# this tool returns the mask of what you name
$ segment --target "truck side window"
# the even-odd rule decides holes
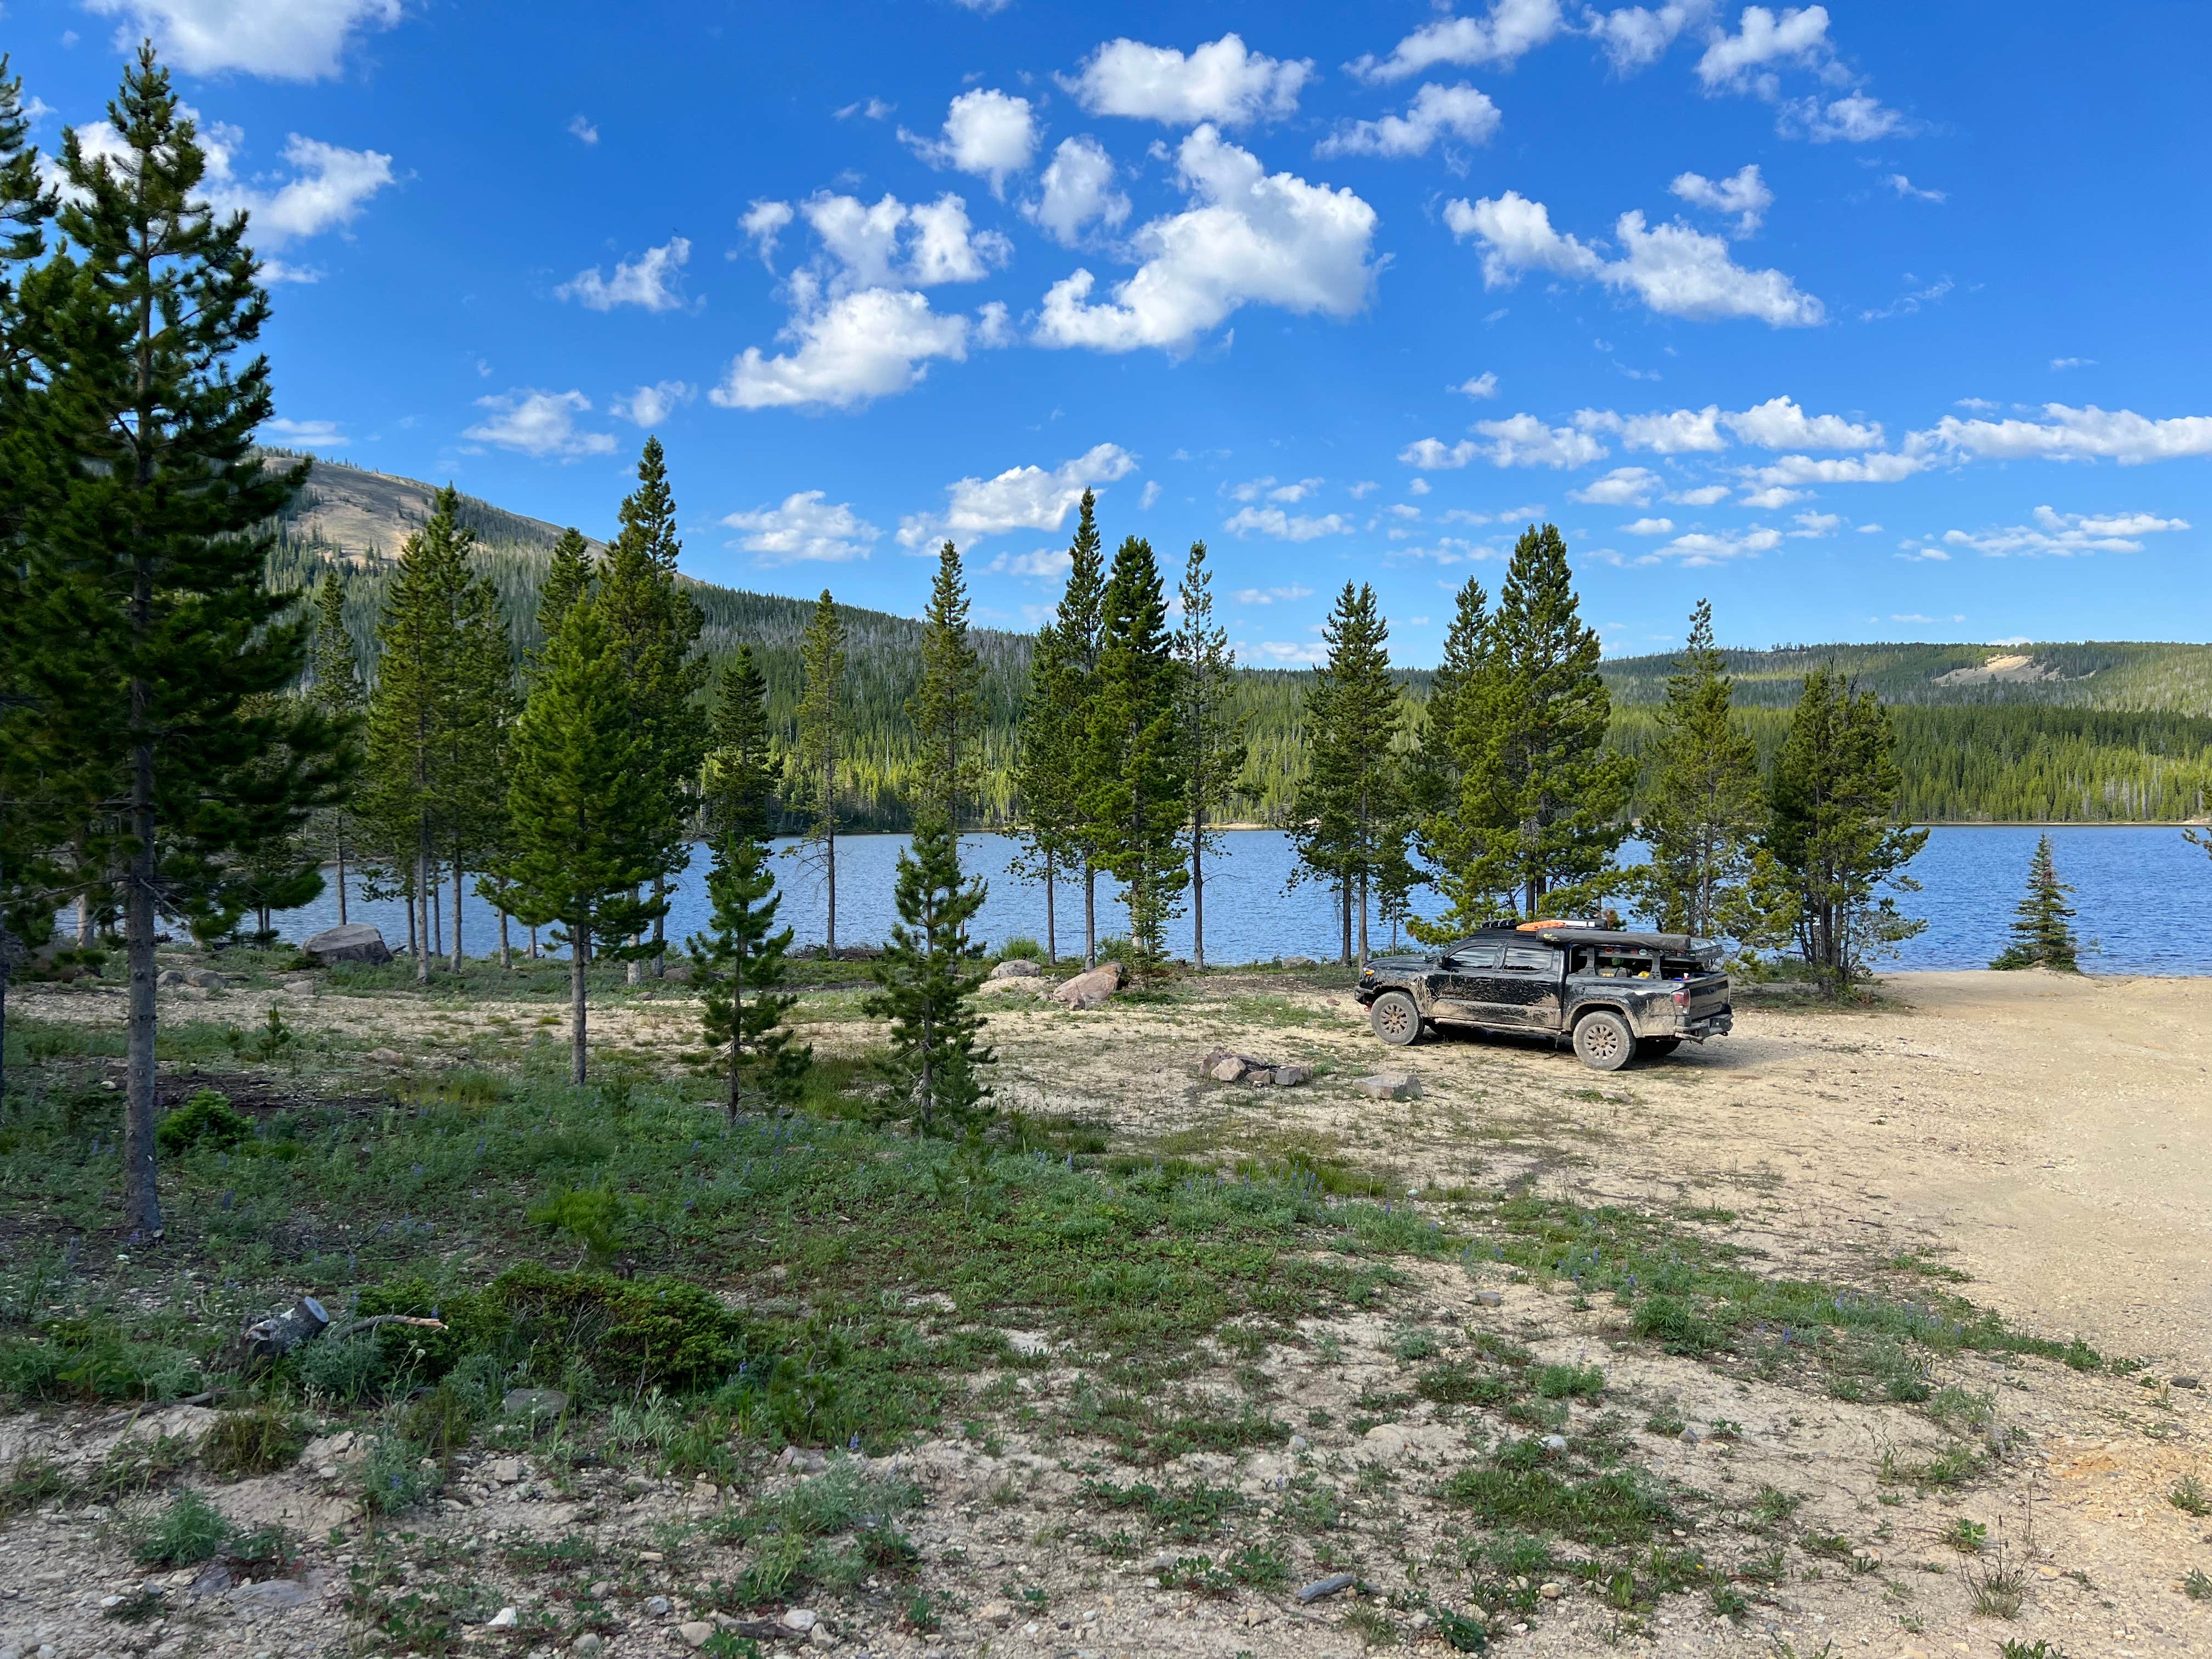
[[[1557,960],[1556,953],[1547,949],[1509,946],[1504,950],[1504,966],[1507,971],[1549,973],[1554,970]]]
[[[1480,970],[1495,969],[1499,965],[1499,951],[1497,946],[1479,946],[1457,953],[1455,958],[1456,964],[1463,969]]]

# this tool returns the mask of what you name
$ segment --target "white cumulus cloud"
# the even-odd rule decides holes
[[[948,537],[964,544],[1011,530],[1059,531],[1085,491],[1126,477],[1136,469],[1137,459],[1117,444],[1103,443],[1050,471],[1031,465],[1011,468],[991,478],[964,477],[946,487],[947,505],[941,514],[909,515],[902,520],[896,538],[908,549],[921,548]]]
[[[1817,143],[1833,142],[1869,143],[1911,131],[1913,125],[1899,112],[1885,106],[1870,95],[1860,92],[1824,103],[1817,96],[1786,101],[1778,107],[1778,128],[1785,137],[1802,135]]]
[[[1913,434],[1914,439],[1942,449],[1982,459],[2113,459],[2124,466],[2212,453],[2212,416],[2153,419],[2127,410],[2108,411],[2094,405],[2077,409],[2053,402],[2044,406],[2044,419],[1965,420],[1948,416],[1928,433]]]
[[[1455,237],[1477,240],[1483,251],[1483,273],[1488,288],[1510,286],[1527,270],[1539,270],[1632,293],[1656,313],[1698,320],[1751,317],[1776,327],[1815,325],[1825,320],[1825,307],[1777,270],[1754,270],[1735,264],[1723,239],[1702,234],[1680,221],[1650,228],[1639,210],[1621,214],[1614,225],[1623,257],[1607,261],[1595,246],[1553,228],[1546,206],[1508,190],[1500,198],[1447,202],[1444,217]]]
[[[1803,498],[1805,492],[1778,485],[1747,494],[1741,504],[1769,511],[1777,510]]]
[[[1829,57],[1828,13],[1823,5],[1787,9],[1778,15],[1765,5],[1748,5],[1742,10],[1736,33],[1716,34],[1695,68],[1698,77],[1708,90],[1747,88],[1757,73],[1776,64],[1790,64],[1802,67],[1815,67]]]
[[[88,11],[128,19],[115,35],[118,51],[132,51],[143,37],[153,38],[165,59],[196,76],[236,70],[274,79],[310,81],[339,74],[345,49],[356,32],[393,27],[402,19],[401,0],[285,0],[281,5],[264,0],[83,0]]]
[[[1072,554],[1065,547],[1037,549],[1021,555],[1004,550],[995,556],[985,568],[988,574],[1011,574],[1040,580],[1063,580],[1072,567]]]
[[[745,348],[709,398],[719,406],[747,409],[820,406],[847,409],[908,390],[925,377],[929,359],[963,361],[971,325],[964,316],[936,313],[919,292],[873,287],[823,300],[816,290],[806,294],[781,335],[794,349],[771,357],[757,347]]]
[[[769,567],[801,562],[842,562],[865,558],[882,532],[861,518],[848,504],[826,502],[824,491],[817,489],[791,494],[778,506],[730,514],[720,523],[740,532],[734,545],[757,555],[757,562]]]
[[[1449,389],[1474,399],[1484,401],[1496,397],[1498,386],[1498,375],[1493,372],[1486,371],[1480,374],[1471,378]]]
[[[1237,603],[1248,605],[1266,605],[1279,602],[1293,602],[1298,599],[1311,597],[1314,590],[1300,585],[1291,585],[1267,588],[1249,588],[1239,590],[1233,595]]]
[[[1978,552],[1986,556],[2076,556],[2100,552],[2134,553],[2142,550],[2142,536],[2191,529],[2188,520],[2141,513],[2100,515],[2058,513],[2047,505],[2034,508],[2034,524],[1970,532],[1954,529],[1941,538],[1946,546]]]
[[[260,252],[276,250],[350,224],[372,197],[393,182],[392,156],[378,151],[345,149],[295,133],[289,136],[282,155],[290,172],[243,173],[240,167],[246,136],[234,125],[205,120],[191,105],[179,105],[179,112],[195,122],[206,165],[200,193],[217,210],[249,215],[251,244]],[[108,121],[95,119],[75,129],[87,159],[105,161],[118,171],[127,171],[132,153]],[[49,182],[60,182],[50,169]]]
[[[1353,526],[1339,514],[1331,514],[1317,517],[1286,514],[1280,507],[1244,507],[1225,521],[1224,528],[1243,538],[1256,535],[1282,541],[1304,542],[1334,534],[1349,533]]]
[[[1835,415],[1808,416],[1791,398],[1780,396],[1744,410],[1723,415],[1722,420],[1741,441],[1771,450],[1819,449],[1858,451],[1879,448],[1883,441],[1883,429],[1878,422],[1857,423]]]
[[[1688,506],[1710,507],[1726,500],[1730,493],[1730,486],[1717,483],[1699,486],[1670,494],[1665,498],[1672,503]]]
[[[1622,7],[1603,14],[1587,14],[1584,27],[1603,51],[1614,73],[1626,77],[1656,62],[1689,25],[1703,21],[1713,9],[1713,0],[1672,0],[1654,9],[1641,5]]]
[[[1663,517],[1644,517],[1620,527],[1622,533],[1640,536],[1655,536],[1672,533],[1675,527],[1672,520]]]
[[[951,100],[940,139],[930,140],[901,130],[900,137],[933,166],[948,167],[986,179],[994,195],[1002,195],[1006,178],[1029,167],[1038,139],[1029,100],[994,89],[976,89],[958,94]]]
[[[1096,278],[1085,268],[1053,285],[1045,296],[1035,336],[1040,344],[1122,351],[1146,346],[1183,349],[1247,303],[1264,303],[1295,313],[1350,316],[1365,302],[1375,271],[1368,258],[1376,220],[1373,208],[1348,189],[1333,190],[1285,173],[1266,174],[1257,159],[1205,124],[1186,137],[1176,151],[1179,178],[1193,201],[1189,210],[1142,226],[1131,240],[1143,264],[1103,302],[1091,301]]]
[[[1467,466],[1479,454],[1478,447],[1470,441],[1464,440],[1448,447],[1437,438],[1430,437],[1417,441],[1401,452],[1397,459],[1404,464],[1425,470],[1455,470]]]
[[[635,260],[617,262],[611,277],[605,276],[597,265],[581,272],[554,290],[558,298],[574,301],[589,309],[605,312],[627,304],[655,313],[678,309],[684,303],[677,286],[690,252],[690,241],[679,236],[659,246],[650,248]]]
[[[1482,452],[1497,467],[1542,465],[1562,469],[1584,465],[1605,458],[1608,453],[1605,447],[1588,433],[1571,427],[1552,428],[1532,415],[1522,413],[1504,419],[1477,422],[1474,430],[1491,441]]]
[[[1295,112],[1298,95],[1313,72],[1310,60],[1282,61],[1249,51],[1240,36],[1231,32],[1188,53],[1121,38],[1101,46],[1066,87],[1091,113],[1152,120],[1176,126],[1210,122],[1230,126],[1286,116]]]
[[[1086,136],[1063,139],[1040,177],[1041,197],[1023,205],[1024,214],[1064,246],[1075,246],[1085,228],[1095,223],[1108,232],[1118,228],[1130,213],[1130,198],[1115,187],[1116,168],[1110,156],[1096,139]]]
[[[1463,82],[1451,88],[1431,82],[1422,86],[1405,114],[1387,114],[1376,120],[1358,120],[1345,124],[1315,146],[1317,156],[1361,155],[1396,158],[1425,155],[1441,137],[1454,137],[1470,144],[1485,144],[1496,131],[1501,118],[1497,106],[1487,95]]]
[[[1765,212],[1775,200],[1771,190],[1763,180],[1758,164],[1746,164],[1730,177],[1716,180],[1691,171],[1675,176],[1669,186],[1672,194],[1686,202],[1725,215],[1735,216],[1737,237],[1748,237],[1759,228]]]
[[[1646,506],[1662,482],[1658,475],[1646,468],[1631,466],[1616,468],[1578,490],[1570,492],[1571,498],[1585,504],[1639,507]]]
[[[662,422],[677,409],[695,400],[697,388],[682,380],[669,380],[635,388],[627,397],[617,399],[610,405],[613,413],[641,427],[651,427]]]
[[[592,403],[579,391],[554,393],[530,388],[477,398],[477,406],[487,411],[487,419],[465,429],[465,437],[540,458],[553,456],[565,460],[612,453],[617,446],[611,434],[578,430],[575,416],[592,411]]]
[[[764,265],[772,270],[774,258],[781,232],[793,222],[796,212],[789,203],[778,200],[754,200],[738,223],[751,243]]]
[[[1611,410],[1586,409],[1577,411],[1575,419],[1578,429],[1618,434],[1626,448],[1668,455],[1723,451],[1729,446],[1717,429],[1722,413],[1716,404],[1697,410],[1684,409],[1626,416]]]
[[[1760,486],[1793,489],[1806,485],[1868,483],[1894,483],[1926,470],[1930,463],[1923,456],[1913,453],[1880,453],[1847,458],[1815,458],[1801,454],[1784,455],[1771,464],[1747,471],[1746,477]]]
[[[1486,16],[1446,16],[1426,23],[1401,40],[1387,58],[1365,55],[1345,66],[1355,76],[1373,82],[1407,79],[1441,64],[1471,65],[1496,63],[1510,66],[1527,52],[1548,42],[1566,27],[1559,0],[1493,0]]]
[[[1687,566],[1706,566],[1740,557],[1753,556],[1780,545],[1783,533],[1771,528],[1755,526],[1742,532],[1732,533],[1690,532],[1676,538],[1660,550],[1678,557]]]

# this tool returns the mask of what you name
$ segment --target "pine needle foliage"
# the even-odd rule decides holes
[[[1176,670],[1176,728],[1187,817],[1182,833],[1192,898],[1194,966],[1205,969],[1204,875],[1206,858],[1218,847],[1218,817],[1231,799],[1248,757],[1244,724],[1235,698],[1236,658],[1225,629],[1216,621],[1206,543],[1195,540],[1191,545],[1178,594],[1182,616],[1172,642]]]
[[[1121,881],[1128,912],[1133,973],[1155,975],[1165,962],[1165,924],[1176,914],[1189,878],[1178,839],[1185,817],[1184,777],[1177,720],[1177,672],[1168,632],[1163,580],[1150,542],[1132,535],[1118,547],[1103,595],[1097,666],[1090,706],[1082,806],[1096,865]]]
[[[1057,884],[1062,872],[1084,871],[1086,897],[1086,964],[1095,960],[1095,891],[1088,875],[1091,846],[1082,803],[1104,568],[1093,491],[1085,489],[1070,549],[1070,574],[1054,617],[1038,631],[1032,649],[1012,781],[1023,807],[1017,873],[1042,881],[1046,892],[1047,957],[1057,962]]]
[[[924,617],[921,682],[906,710],[918,738],[920,767],[914,787],[913,807],[916,817],[941,817],[957,831],[964,811],[975,802],[981,785],[983,708],[981,666],[969,636],[969,606],[958,550],[950,539],[943,543]]]
[[[917,1133],[951,1138],[978,1133],[989,1111],[990,1088],[980,1079],[979,1067],[995,1062],[995,1053],[978,1041],[984,1022],[972,1001],[985,976],[981,945],[966,930],[987,896],[983,882],[963,884],[956,835],[947,819],[931,816],[916,826],[910,848],[899,853],[895,896],[899,920],[871,974],[878,988],[863,1004],[864,1013],[890,1022],[890,1053],[882,1064],[898,1105],[910,1115]]]
[[[45,711],[39,743],[52,787],[71,792],[84,871],[103,884],[118,876],[130,975],[123,1228],[159,1233],[154,1127],[156,1027],[155,939],[161,914],[212,932],[234,921],[243,901],[228,879],[237,849],[285,840],[344,783],[353,757],[320,709],[283,693],[305,668],[308,628],[292,598],[272,592],[266,578],[273,521],[303,480],[304,468],[264,465],[252,434],[273,412],[266,359],[246,357],[270,314],[242,214],[219,217],[205,199],[208,159],[150,45],[137,54],[106,115],[112,141],[94,151],[72,130],[64,133],[59,252],[24,275],[11,315],[30,385],[9,388],[9,462],[36,451],[33,490],[10,496],[27,575],[5,624],[11,642],[10,678]]]
[[[2079,973],[2079,945],[2071,925],[2075,912],[2065,901],[2074,889],[2060,881],[2056,869],[2051,840],[2048,834],[2040,836],[2030,865],[2026,893],[2017,907],[2008,947],[1990,966],[2006,970],[2039,967],[2059,972]]]
[[[708,805],[718,829],[707,886],[711,908],[708,930],[689,940],[696,981],[703,989],[701,1016],[703,1036],[726,1084],[726,1107],[732,1121],[744,1112],[791,1109],[799,1100],[812,1050],[796,1044],[786,1020],[798,997],[780,989],[786,982],[785,958],[793,932],[775,927],[781,901],[768,854],[765,690],[748,651],[742,648],[723,682],[715,721],[716,741]]]
[[[1758,839],[1766,817],[1757,746],[1732,718],[1732,684],[1716,647],[1710,602],[1700,599],[1692,615],[1688,640],[1658,714],[1659,740],[1652,755],[1640,826],[1650,858],[1638,876],[1641,898],[1653,924],[1667,931],[1735,939],[1753,947],[1786,940],[1792,923],[1784,885]]]
[[[514,734],[508,804],[513,848],[498,875],[507,885],[513,913],[533,927],[558,922],[571,951],[571,1082],[585,1082],[589,1051],[586,968],[593,955],[635,960],[653,947],[624,942],[665,912],[665,901],[637,896],[664,855],[656,823],[660,803],[646,737],[635,724],[627,665],[596,594],[586,594],[573,602],[545,647]]]
[[[1917,891],[1919,884],[1903,872],[1927,841],[1928,830],[1907,829],[1896,821],[1899,779],[1888,714],[1871,690],[1860,690],[1822,668],[1806,675],[1802,694],[1768,782],[1770,821],[1765,846],[1786,874],[1796,900],[1798,947],[1824,992],[1841,997],[1865,975],[1871,963],[1925,928],[1926,921],[1901,915],[1892,892]]]
[[[1448,629],[1439,665],[1431,676],[1429,696],[1419,711],[1419,744],[1407,760],[1406,787],[1413,846],[1429,873],[1428,879],[1449,901],[1445,913],[1433,923],[1415,916],[1407,920],[1414,938],[1433,945],[1449,944],[1512,908],[1498,890],[1499,877],[1490,866],[1477,861],[1478,847],[1461,810],[1466,775],[1462,719],[1490,664],[1489,598],[1480,582],[1470,578],[1455,596],[1454,620]]]

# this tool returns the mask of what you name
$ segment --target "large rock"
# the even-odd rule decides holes
[[[1279,964],[1285,969],[1311,969],[1319,965],[1316,958],[1303,955],[1287,955],[1279,957]]]
[[[1011,958],[999,963],[990,971],[988,977],[994,981],[1017,978],[1031,978],[1040,976],[1042,969],[1035,961],[1019,958]]]
[[[376,965],[388,964],[394,956],[378,928],[368,924],[349,923],[325,929],[307,938],[301,947],[304,954],[324,964],[342,962],[356,962]]]
[[[1108,962],[1091,970],[1078,975],[1057,985],[1048,994],[1070,1010],[1101,1007],[1121,986],[1123,973],[1119,963]]]

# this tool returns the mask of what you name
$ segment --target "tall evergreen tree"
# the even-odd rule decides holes
[[[2031,861],[2027,891],[2017,908],[2008,948],[1990,965],[1996,969],[2017,969],[2039,966],[2058,972],[2079,973],[2079,945],[2070,922],[2075,913],[2065,900],[2074,889],[2060,881],[2056,871],[2051,837],[2042,834]]]
[[[996,1060],[995,1052],[978,1042],[983,1022],[972,1000],[985,975],[981,945],[970,939],[966,927],[985,900],[987,888],[980,881],[963,885],[956,835],[943,815],[927,812],[915,825],[911,848],[899,853],[895,898],[899,919],[882,956],[869,969],[878,988],[862,1005],[870,1017],[890,1020],[890,1052],[882,1065],[920,1134],[953,1135],[979,1127],[992,1091],[981,1079],[977,1068]]]
[[[1293,810],[1294,837],[1303,872],[1336,883],[1347,908],[1357,913],[1357,960],[1363,969],[1368,958],[1370,922],[1376,894],[1397,908],[1414,878],[1407,857],[1407,802],[1404,762],[1395,744],[1405,722],[1400,689],[1390,673],[1387,629],[1370,586],[1346,583],[1323,631],[1329,651],[1309,699],[1309,768]],[[1344,943],[1346,960],[1352,959],[1353,930],[1347,923]]]
[[[458,494],[449,483],[437,493],[430,518],[404,541],[379,626],[378,678],[368,701],[368,810],[386,855],[408,873],[405,886],[416,911],[416,977],[427,983],[437,919],[431,913],[441,872],[449,860],[453,872],[453,968],[461,962],[463,874],[504,839],[500,783],[511,695],[508,645],[492,584],[471,569],[474,533],[460,522]]]
[[[1178,838],[1185,817],[1184,771],[1177,738],[1177,674],[1166,618],[1164,583],[1150,543],[1131,535],[1117,549],[1102,600],[1097,663],[1091,705],[1083,810],[1097,864],[1122,882],[1136,972],[1155,973],[1165,958],[1165,929],[1189,880]]]
[[[597,956],[632,960],[653,947],[627,942],[665,911],[665,902],[638,896],[664,854],[657,819],[659,785],[647,752],[648,738],[635,725],[626,661],[597,594],[585,594],[571,602],[545,647],[513,736],[508,799],[514,849],[499,875],[509,884],[514,913],[534,927],[558,921],[571,952],[571,1082],[585,1082],[587,1060],[587,965]]]
[[[928,813],[943,817],[957,833],[963,807],[978,796],[981,781],[983,717],[981,665],[969,635],[969,602],[958,550],[949,539],[943,544],[924,619],[920,684],[906,710],[916,730],[920,750],[912,809],[917,819]]]
[[[1015,866],[1018,873],[1042,879],[1047,899],[1047,957],[1057,962],[1056,889],[1060,872],[1086,862],[1082,807],[1091,681],[1096,665],[1096,637],[1104,572],[1092,491],[1086,489],[1080,502],[1066,586],[1054,618],[1040,629],[1031,653],[1029,683],[1023,709],[1014,781],[1021,799],[1023,852]],[[1095,959],[1095,937],[1087,925],[1086,963]],[[1086,917],[1091,915],[1090,884],[1086,880]]]
[[[572,526],[562,532],[551,550],[546,573],[540,585],[538,623],[541,641],[549,641],[556,633],[569,608],[594,586],[597,573],[586,538]]]
[[[1761,945],[1787,939],[1791,921],[1776,872],[1759,841],[1766,808],[1755,744],[1732,719],[1733,685],[1715,642],[1710,602],[1700,599],[1692,615],[1689,636],[1658,714],[1658,739],[1652,758],[1650,798],[1640,824],[1650,858],[1638,875],[1644,902],[1655,924],[1666,930]]]
[[[1486,668],[1461,698],[1456,737],[1462,772],[1460,835],[1463,862],[1449,875],[1460,891],[1516,894],[1524,917],[1535,920],[1547,907],[1572,910],[1603,899],[1622,879],[1613,862],[1626,827],[1621,817],[1634,781],[1634,762],[1604,749],[1611,703],[1598,667],[1602,651],[1595,632],[1581,622],[1564,538],[1549,525],[1529,528],[1517,541],[1489,624]]]
[[[637,466],[638,484],[619,509],[621,527],[599,574],[598,590],[605,618],[626,669],[633,712],[654,788],[653,830],[660,851],[651,875],[654,899],[664,898],[668,880],[688,863],[687,808],[708,745],[707,716],[699,699],[709,666],[695,651],[705,621],[695,601],[677,585],[681,546],[662,448],[656,437],[647,437]],[[659,973],[664,908],[653,919],[655,950],[647,957],[631,958],[629,981],[641,982],[647,959]]]
[[[310,663],[310,696],[335,726],[343,726],[357,742],[363,724],[367,699],[357,665],[353,642],[343,617],[344,591],[342,577],[333,569],[318,585],[315,601],[317,619]],[[348,846],[357,836],[352,814],[342,800],[325,808],[317,816],[323,839],[331,848],[334,860],[339,923],[349,921]]]
[[[1786,873],[1797,899],[1799,948],[1822,988],[1831,995],[1844,995],[1877,957],[1924,929],[1926,922],[1899,915],[1893,898],[1877,890],[1885,884],[1902,892],[1918,890],[1904,868],[1926,842],[1928,831],[1910,830],[1895,822],[1899,778],[1889,715],[1871,690],[1855,690],[1849,682],[1822,667],[1808,674],[1769,781],[1768,850]]]
[[[1468,884],[1477,867],[1476,851],[1461,808],[1466,775],[1464,745],[1480,731],[1478,726],[1462,723],[1463,712],[1484,696],[1481,681],[1490,669],[1491,635],[1487,594],[1478,580],[1471,579],[1460,589],[1438,665],[1431,674],[1430,697],[1422,712],[1419,745],[1408,758],[1405,779],[1413,846],[1427,870],[1425,878],[1449,900],[1446,912],[1434,921],[1408,918],[1413,937],[1434,945],[1448,944],[1495,919],[1510,901],[1501,901],[1497,888]]]
[[[303,482],[306,467],[269,468],[254,452],[252,434],[272,413],[265,359],[242,360],[269,314],[242,214],[220,219],[204,198],[207,159],[149,46],[129,68],[98,151],[64,132],[60,230],[67,248],[26,277],[20,301],[44,360],[22,436],[52,466],[21,526],[27,575],[9,633],[38,643],[13,671],[46,718],[50,756],[86,792],[70,815],[88,826],[88,868],[119,873],[129,973],[124,1225],[143,1234],[162,1228],[155,1182],[155,938],[161,913],[209,927],[238,903],[224,878],[229,854],[287,836],[342,783],[349,757],[325,715],[305,702],[277,696],[304,668],[308,632],[291,598],[270,592],[264,578],[271,521]]]
[[[708,805],[709,823],[714,827],[713,864],[707,883],[711,908],[708,931],[690,939],[702,997],[702,1022],[705,1042],[718,1052],[731,1119],[749,1108],[788,1109],[798,1103],[812,1051],[795,1043],[785,1021],[797,997],[781,990],[792,929],[774,930],[781,900],[769,862],[766,692],[748,647],[742,647],[723,681],[715,720],[715,747]]]
[[[844,630],[829,588],[819,597],[801,644],[802,686],[792,765],[798,784],[792,795],[806,819],[801,846],[823,872],[827,901],[826,950],[836,955],[837,907],[836,845],[840,814],[839,769],[847,750],[849,717]]]
[[[1219,843],[1212,817],[1229,798],[1245,764],[1248,744],[1234,700],[1235,656],[1225,629],[1216,623],[1205,543],[1193,542],[1179,590],[1181,620],[1174,638],[1173,655],[1177,667],[1177,726],[1187,818],[1183,830],[1193,907],[1194,966],[1205,968],[1204,860]]]
[[[702,813],[709,841],[717,845],[732,833],[765,843],[773,830],[774,775],[771,769],[766,685],[749,644],[740,644],[723,674],[712,726],[713,747],[708,757]]]

